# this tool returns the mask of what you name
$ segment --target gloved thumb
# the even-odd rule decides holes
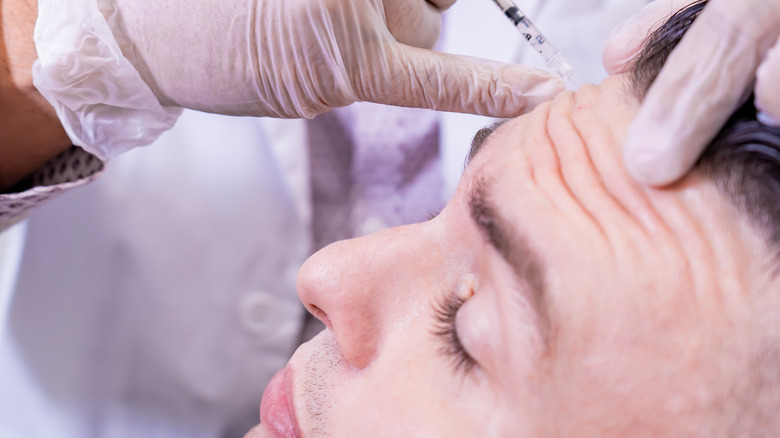
[[[515,64],[507,64],[475,58],[448,54],[397,44],[390,49],[392,53],[385,57],[385,74],[366,79],[374,83],[369,87],[362,87],[371,94],[363,96],[363,100],[392,105],[423,108],[455,112],[469,113],[502,118],[515,116],[528,112],[540,104],[551,99],[565,89],[562,81],[553,74],[537,69]],[[385,82],[376,85],[377,79]]]
[[[756,106],[761,112],[758,118],[765,124],[776,126],[780,126],[780,38],[774,46],[768,53],[762,64],[757,71],[757,81],[755,90],[756,96]]]
[[[683,177],[695,164],[702,152],[741,103],[754,84],[757,69],[762,63],[768,49],[779,37],[775,24],[780,17],[780,10],[776,3],[759,1],[731,2],[727,0],[711,0],[698,17],[682,40],[669,57],[661,72],[651,87],[630,128],[624,147],[625,162],[629,172],[640,182],[657,186],[668,185]]]

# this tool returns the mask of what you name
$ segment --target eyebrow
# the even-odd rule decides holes
[[[500,127],[508,121],[508,119],[496,122],[487,127],[481,129],[477,132],[472,140],[470,149],[465,162],[466,167],[469,164],[481,149],[491,135]]]
[[[488,193],[488,183],[484,177],[478,176],[469,194],[468,203],[471,218],[485,238],[511,267],[518,284],[527,284],[530,290],[530,295],[527,299],[530,303],[537,317],[538,329],[545,346],[549,346],[550,318],[546,291],[544,263],[538,253],[532,249],[526,236],[500,216]],[[517,299],[522,300],[524,295],[519,295]]]

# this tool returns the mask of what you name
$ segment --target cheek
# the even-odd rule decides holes
[[[394,325],[370,367],[349,375],[337,385],[331,398],[336,406],[333,410],[333,437],[451,437],[500,436],[490,431],[517,414],[505,415],[500,399],[487,381],[454,371],[451,359],[442,354],[443,343],[433,333],[434,322],[430,314],[424,312],[419,317]],[[487,335],[495,339],[489,314],[474,307],[476,315],[480,313],[486,316],[479,324]],[[475,339],[484,337],[476,334]]]
[[[446,361],[438,356],[438,347],[433,336],[421,323],[411,331],[400,332],[388,340],[371,368],[364,370],[352,377],[351,381],[335,390],[339,406],[335,416],[333,437],[438,437],[480,436],[476,432],[475,425],[454,410],[465,396],[464,389],[449,369]]]

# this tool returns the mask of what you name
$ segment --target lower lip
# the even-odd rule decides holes
[[[296,428],[289,397],[289,372],[288,368],[283,368],[274,375],[267,385],[262,398],[260,409],[261,424],[271,437],[276,438],[299,438]]]

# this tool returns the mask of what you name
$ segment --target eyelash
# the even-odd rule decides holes
[[[434,313],[436,322],[433,333],[436,337],[443,341],[443,345],[440,350],[444,355],[452,359],[455,370],[464,374],[468,374],[471,371],[478,365],[476,361],[466,350],[461,342],[457,332],[456,319],[457,313],[466,300],[454,293],[447,295],[434,306]]]

